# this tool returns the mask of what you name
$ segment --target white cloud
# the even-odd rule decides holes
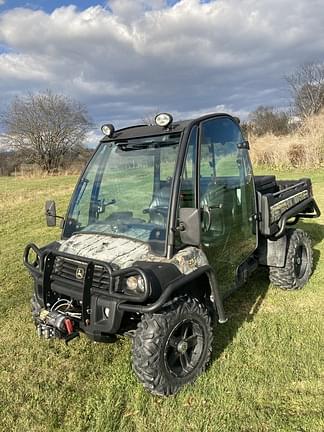
[[[21,54],[2,54],[0,64],[0,75],[2,80],[8,80],[12,81],[16,80],[18,82],[26,79],[26,72],[28,72],[28,79],[32,81],[39,82],[44,82],[49,80],[51,76],[50,70],[43,67],[42,62],[42,57],[33,56]]]
[[[145,12],[150,12],[150,11],[163,9],[166,5],[166,0],[111,0],[108,1],[108,5],[114,14],[123,19],[127,20],[131,20],[140,16]]]
[[[123,125],[129,120],[139,119],[154,106],[170,111],[182,118],[195,114],[218,110],[244,113],[260,104],[287,105],[287,95],[282,77],[301,63],[315,59],[324,60],[324,29],[322,17],[322,0],[224,0],[202,3],[198,0],[181,0],[172,7],[168,7],[165,0],[109,0],[107,9],[96,5],[81,12],[72,6],[58,8],[52,14],[26,9],[14,9],[0,15],[0,44],[10,48],[5,54],[0,54],[0,97],[8,99],[15,92],[48,88],[64,92],[86,103],[97,120],[117,120]]]
[[[90,131],[87,135],[84,143],[86,147],[91,148],[95,148],[98,144],[98,143],[103,136],[103,135],[100,129],[100,128],[99,124],[98,127],[95,129]]]

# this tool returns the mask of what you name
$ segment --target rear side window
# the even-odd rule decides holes
[[[239,176],[239,169],[237,161],[238,144],[242,143],[244,140],[239,127],[234,121],[226,117],[222,117],[209,120],[202,123],[201,140],[201,155],[200,176],[206,178],[213,178],[225,176]]]

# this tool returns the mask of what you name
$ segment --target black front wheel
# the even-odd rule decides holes
[[[311,241],[307,233],[300,229],[293,229],[287,231],[287,249],[285,266],[281,268],[270,267],[270,279],[273,284],[283,289],[287,289],[294,290],[303,288],[308,281],[312,272],[313,266],[313,255]]]
[[[153,314],[144,314],[138,326],[133,343],[133,368],[139,379],[150,392],[160,395],[168,395],[176,393],[183,385],[192,382],[205,368],[210,358],[211,353],[212,333],[211,320],[206,307],[196,299],[188,297],[183,297],[173,301],[159,313]]]

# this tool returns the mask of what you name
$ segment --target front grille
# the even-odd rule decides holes
[[[83,273],[85,276],[86,264],[78,261],[57,256],[55,260],[52,273],[57,276],[64,279],[78,283],[82,286],[84,281],[84,277],[77,278],[77,272],[79,268],[83,270],[79,271],[79,276]],[[92,287],[97,288],[104,289],[108,290],[110,285],[110,279],[109,274],[105,268],[95,264],[94,269],[93,280]]]
[[[92,287],[99,288],[108,290],[110,285],[110,280],[109,273],[101,266],[94,265],[94,270]]]

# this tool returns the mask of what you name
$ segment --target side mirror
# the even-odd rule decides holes
[[[46,200],[45,207],[46,222],[48,227],[51,227],[56,226],[56,217],[57,219],[56,212],[56,208],[55,201],[51,200],[47,201]]]
[[[179,215],[180,222],[179,227],[181,241],[185,244],[195,246],[199,246],[201,242],[201,221],[200,210],[195,208],[180,208]]]

